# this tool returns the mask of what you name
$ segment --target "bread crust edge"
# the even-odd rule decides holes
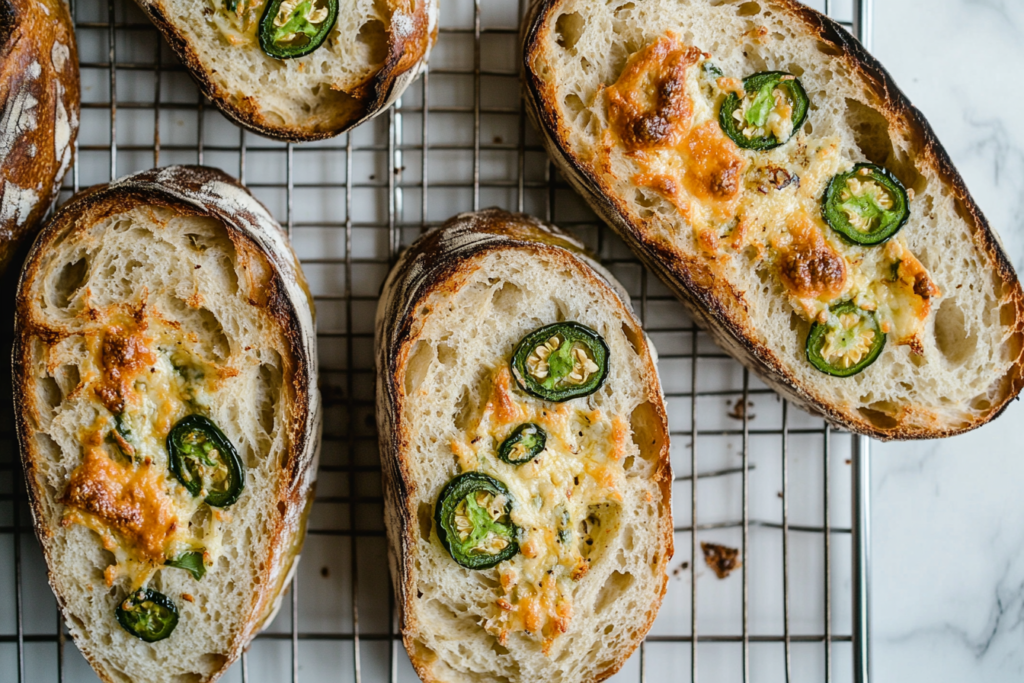
[[[0,271],[5,270],[23,243],[39,229],[41,221],[59,193],[61,181],[74,159],[80,112],[80,83],[76,39],[70,12],[64,0],[3,0],[0,4],[0,54],[3,58],[0,73],[3,113],[7,114],[19,95],[30,90],[38,103],[35,107],[36,124],[28,130],[19,130],[18,115],[8,122],[7,130],[0,130],[0,137],[15,136],[8,147],[0,149],[0,190],[6,194],[5,182],[39,193],[27,215],[19,224],[17,216],[0,221]],[[67,117],[68,132],[66,165],[57,157],[55,131],[57,98],[61,99]],[[54,62],[54,46],[59,42],[69,50],[60,69]],[[32,77],[31,64],[39,65],[38,76]]]

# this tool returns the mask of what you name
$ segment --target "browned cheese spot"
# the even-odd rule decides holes
[[[685,81],[687,69],[698,62],[702,56],[700,49],[682,44],[674,34],[670,32],[647,47],[632,55],[618,80],[607,90],[609,101],[609,116],[612,130],[620,136],[628,152],[634,152],[680,145],[685,132],[689,127],[692,114],[692,105],[686,93]]]
[[[741,179],[749,163],[739,154],[737,146],[721,132],[720,127],[716,121],[710,121],[694,129],[688,136],[686,146],[690,160],[684,180],[688,190],[703,203],[715,203],[728,205],[738,198],[741,190]]]
[[[788,220],[791,240],[787,247],[781,250],[778,262],[780,278],[792,295],[802,298],[817,298],[824,295],[832,299],[842,292],[846,282],[847,270],[845,261],[823,238],[820,231],[805,215],[794,215]]]
[[[156,357],[147,347],[141,332],[127,333],[123,327],[115,325],[107,328],[102,347],[102,355],[103,377],[96,387],[95,392],[103,404],[114,414],[123,413],[125,397],[136,376],[156,362]]]
[[[167,544],[178,529],[180,523],[175,512],[174,502],[167,493],[162,468],[144,462],[137,466],[115,462],[101,447],[89,447],[81,465],[73,471],[68,486],[59,502],[75,509],[65,519],[72,523],[81,523],[101,533],[103,529],[113,532],[131,548],[140,559],[160,564],[164,562]],[[92,519],[86,518],[76,512],[84,513]]]

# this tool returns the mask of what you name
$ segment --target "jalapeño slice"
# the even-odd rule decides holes
[[[888,170],[873,164],[862,163],[856,165],[851,171],[834,176],[826,190],[822,208],[824,220],[845,239],[856,244],[868,246],[881,244],[895,235],[907,222],[910,216],[908,194],[902,183]]]
[[[467,472],[452,479],[444,488],[438,498],[435,508],[435,522],[438,535],[442,544],[457,563],[469,569],[488,569],[514,556],[520,551],[516,540],[517,528],[509,517],[513,504],[513,498],[504,484],[491,476],[477,472]]]
[[[872,312],[861,309],[852,302],[844,302],[831,308],[828,322],[813,324],[806,342],[807,359],[819,371],[835,377],[848,377],[858,374],[876,361],[885,346],[886,336],[881,329],[876,315]]]
[[[203,552],[196,551],[182,552],[174,558],[165,560],[165,566],[180,568],[189,572],[198,581],[202,579],[206,572],[206,568],[203,556]]]
[[[809,107],[809,99],[799,79],[789,73],[776,71],[758,73],[746,78],[743,83],[745,95],[742,99],[735,93],[730,93],[722,103],[719,115],[720,127],[741,148],[762,151],[770,150],[785,144],[798,130],[806,119]]]
[[[146,642],[155,642],[166,638],[171,635],[178,622],[178,611],[173,602],[166,596],[152,589],[144,588],[135,591],[126,597],[116,609],[116,618],[121,627],[132,635]]]
[[[259,22],[258,36],[261,49],[269,56],[278,59],[288,59],[300,57],[310,54],[323,44],[334,26],[338,15],[338,0],[269,0]]]
[[[134,461],[136,453],[133,443],[132,433],[125,413],[119,413],[114,415],[114,420],[115,428],[109,433],[108,438],[125,458],[130,461]]]
[[[602,337],[592,329],[576,322],[564,322],[546,326],[534,331],[522,339],[514,352],[511,365],[513,374],[519,387],[528,393],[544,400],[560,402],[592,394],[600,388],[608,372],[609,350]]]
[[[524,423],[515,428],[512,432],[500,445],[498,451],[499,460],[512,465],[521,465],[531,461],[546,447],[546,432],[538,425],[531,423]]]
[[[245,485],[245,469],[233,445],[215,424],[204,416],[193,414],[182,419],[169,432],[166,442],[170,460],[170,468],[177,478],[194,497],[205,491],[205,502],[213,507],[228,507],[238,499]]]

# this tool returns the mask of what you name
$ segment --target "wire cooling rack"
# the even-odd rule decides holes
[[[524,0],[442,0],[441,29],[430,67],[394,107],[347,135],[320,143],[287,146],[239,130],[199,95],[187,74],[141,12],[127,0],[73,0],[80,56],[83,102],[77,161],[61,195],[151,166],[191,162],[216,166],[241,178],[286,226],[316,298],[325,425],[319,482],[302,561],[279,616],[224,678],[230,682],[417,681],[399,639],[387,572],[380,479],[373,411],[373,318],[378,290],[395,255],[425,229],[458,212],[494,205],[539,215],[579,234],[626,286],[659,353],[673,439],[675,546],[669,589],[650,636],[613,681],[867,681],[867,603],[867,445],[788,405],[714,346],[677,303],[555,173],[519,105],[518,28]],[[10,382],[3,381],[0,431],[0,681],[95,681],[96,677],[68,637],[45,579],[45,566],[31,529],[12,428]],[[862,35],[870,24],[870,0],[819,1],[816,5]],[[699,543],[715,543],[739,549],[743,567],[720,580],[705,563]]]

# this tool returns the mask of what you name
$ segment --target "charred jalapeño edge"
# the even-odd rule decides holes
[[[498,449],[498,458],[509,465],[521,465],[530,462],[545,449],[547,435],[543,428],[533,423],[524,423],[515,428],[511,433],[501,444]]]
[[[288,15],[280,25],[276,23],[284,0],[269,0],[259,22],[258,37],[261,49],[270,57],[283,60],[305,56],[316,50],[325,42],[337,19],[338,11],[338,0],[301,0],[289,10]],[[326,15],[314,22],[309,20],[310,14],[326,8]],[[298,44],[287,44],[286,39],[290,41],[300,36],[305,36],[306,42]],[[317,2],[323,2],[325,6],[317,6]]]
[[[179,421],[169,432],[166,442],[171,471],[193,496],[199,496],[204,485],[201,471],[203,467],[226,467],[227,475],[223,487],[214,491],[207,490],[205,502],[213,507],[227,507],[237,501],[245,486],[245,468],[234,447],[228,439],[212,421],[204,416],[192,414]],[[192,443],[186,440],[193,434],[199,434],[204,440]],[[217,459],[210,459],[215,451]]]
[[[460,565],[469,569],[488,569],[516,555],[520,551],[517,541],[518,529],[510,520],[505,524],[493,520],[488,512],[477,503],[475,495],[482,492],[494,496],[505,496],[504,516],[508,516],[513,506],[513,499],[505,484],[490,476],[479,472],[467,472],[452,479],[444,488],[438,497],[435,508],[435,523],[439,540],[454,560]],[[466,514],[472,525],[469,530],[469,536],[461,541],[456,518],[458,507],[466,500]],[[508,543],[494,554],[478,550],[474,552],[474,548],[489,537],[492,533]]]
[[[852,302],[848,301],[831,307],[829,321],[825,323],[814,323],[807,338],[806,349],[807,359],[816,369],[831,376],[843,378],[858,374],[876,361],[884,348],[886,341],[886,336],[881,330],[876,314],[862,309]],[[862,354],[859,360],[847,368],[830,363],[825,356],[833,356],[828,351],[828,347],[833,344],[840,345],[836,350],[841,352],[843,348],[858,344],[856,351]],[[848,316],[856,316],[855,321]]]
[[[868,163],[859,163],[851,171],[834,176],[827,187],[822,204],[822,216],[829,226],[849,242],[865,246],[882,244],[898,233],[910,218],[908,193],[902,183],[887,169]]]
[[[590,395],[600,388],[608,372],[609,350],[603,339],[596,331],[577,322],[564,322],[549,325],[538,329],[524,337],[514,351],[511,364],[512,372],[518,386],[526,392],[544,400],[559,402]],[[578,382],[567,381],[574,372],[587,371],[582,366],[585,362],[574,352],[582,345],[586,350],[585,356],[597,367],[591,370]],[[541,347],[546,347],[544,358],[533,359],[542,361],[544,377],[539,377],[530,369],[531,357]],[[551,348],[553,338],[560,342],[555,348]]]
[[[736,93],[730,93],[722,103],[719,114],[719,122],[722,129],[739,147],[759,151],[771,150],[784,144],[795,135],[806,119],[809,107],[809,99],[799,79],[786,72],[775,71],[758,73],[750,76],[743,81],[745,96],[742,100]],[[767,132],[764,136],[748,137],[742,132],[748,125],[757,128],[763,128],[774,106],[774,93],[776,89],[782,90],[792,103],[792,133],[784,140],[779,140],[773,132]],[[738,111],[743,113],[743,101],[750,96],[755,99],[741,121],[736,121],[734,114]],[[756,124],[745,117],[751,113],[755,114],[760,123]]]
[[[175,605],[167,596],[152,589],[144,588],[135,591],[124,598],[115,611],[117,621],[126,632],[146,642],[155,642],[166,638],[171,635],[178,623],[178,611]]]

